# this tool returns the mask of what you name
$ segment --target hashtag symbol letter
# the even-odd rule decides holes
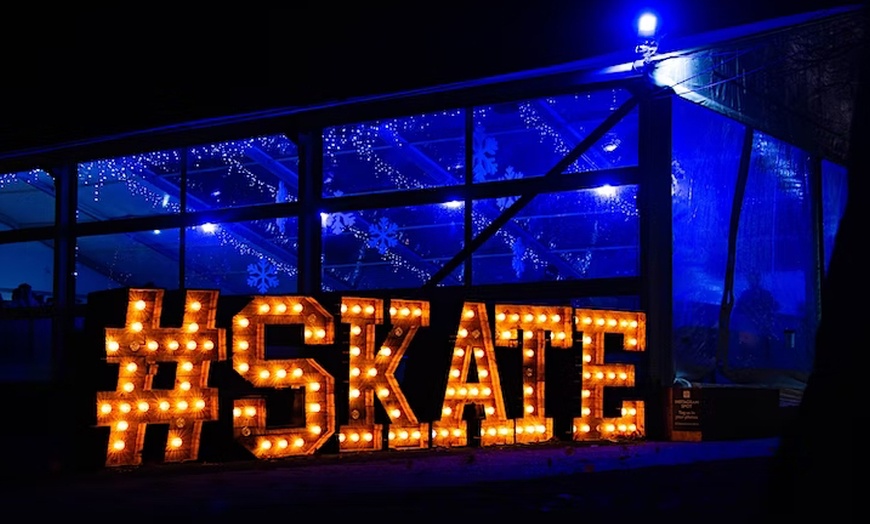
[[[126,322],[124,328],[106,328],[105,333],[107,362],[120,365],[116,391],[97,392],[97,426],[108,426],[110,430],[106,460],[106,466],[141,465],[147,424],[168,424],[169,429],[164,456],[165,462],[178,462],[198,459],[202,422],[218,420],[218,390],[207,387],[210,362],[226,359],[225,330],[215,327],[218,292],[209,290],[187,290],[182,326],[178,328],[160,328],[160,322],[164,291],[159,289],[130,289],[128,296]],[[174,362],[177,367],[174,387],[170,390],[153,390],[152,383],[160,362]]]

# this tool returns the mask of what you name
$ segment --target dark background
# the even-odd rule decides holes
[[[521,1],[505,0],[498,2],[386,2],[374,3],[292,2],[293,7],[257,10],[242,3],[213,4],[201,9],[152,9],[152,4],[129,4],[101,9],[37,8],[7,4],[0,20],[0,153],[198,119],[409,89],[547,66],[634,48],[636,15],[645,7],[653,7],[662,17],[662,48],[684,37],[770,18],[853,4],[847,0],[697,0]]]

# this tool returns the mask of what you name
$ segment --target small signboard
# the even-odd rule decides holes
[[[671,388],[669,397],[670,423],[671,440],[680,441],[700,441],[702,437],[702,401],[700,388]]]

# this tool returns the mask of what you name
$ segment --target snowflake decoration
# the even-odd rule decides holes
[[[494,157],[498,148],[497,139],[486,136],[482,126],[475,129],[473,136],[473,178],[475,182],[480,182],[486,180],[487,175],[494,175],[498,167]]]
[[[523,242],[520,238],[517,238],[512,245],[513,256],[512,263],[512,267],[514,270],[517,277],[520,278],[525,270],[525,263],[523,259],[524,257],[526,248]]]
[[[248,275],[247,284],[256,289],[261,293],[265,293],[270,288],[277,287],[279,283],[276,267],[265,258],[261,258],[256,264],[249,264],[247,268]]]
[[[354,225],[355,221],[355,217],[350,213],[330,213],[325,220],[325,225],[328,231],[335,235],[338,235],[344,232]]]
[[[289,192],[285,184],[280,180],[276,191],[275,202],[278,203],[284,203],[289,201]],[[284,235],[286,226],[287,218],[285,217],[279,217],[275,219],[275,223],[279,230],[282,235]]]
[[[398,233],[399,229],[397,225],[391,222],[385,217],[381,217],[377,222],[371,225],[368,230],[370,235],[366,245],[371,248],[377,249],[380,254],[385,254],[388,248],[397,245],[398,241]]]
[[[515,203],[519,197],[510,196],[512,197],[504,197],[496,199],[496,204],[499,209],[503,211]],[[512,166],[508,166],[505,170],[504,179],[509,180],[513,180],[523,178],[524,174],[521,172],[517,171],[516,172]]]

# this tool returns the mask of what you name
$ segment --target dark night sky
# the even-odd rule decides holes
[[[631,48],[634,44],[633,20],[643,7],[652,7],[662,15],[664,38],[673,39],[759,20],[855,3],[843,0],[750,1],[746,0],[613,0],[598,2],[504,0],[500,2],[391,2],[391,7],[318,2],[292,4],[300,7],[259,11],[138,11],[129,4],[106,10],[85,9],[47,18],[43,13],[16,12],[3,17],[0,119],[0,152],[188,120],[407,89],[552,65]]]

